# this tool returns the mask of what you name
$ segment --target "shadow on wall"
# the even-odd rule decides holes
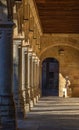
[[[74,84],[70,87],[72,87],[72,97],[79,97],[79,86],[76,84]]]

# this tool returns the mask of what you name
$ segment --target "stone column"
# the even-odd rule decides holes
[[[19,68],[20,64],[19,59],[21,58],[19,52],[20,47],[21,49],[21,40],[13,40],[13,91],[14,99],[16,107],[16,112],[18,117],[20,117],[21,111],[20,101],[19,96],[19,88],[20,90],[19,85],[19,75],[20,77],[19,72]]]
[[[29,111],[30,109],[30,65],[29,52],[29,48],[28,50],[29,46],[27,46],[27,50],[25,54],[25,70],[26,68],[25,77],[25,81],[26,95],[26,102],[27,106],[26,111]]]
[[[42,95],[42,66],[43,68],[41,61],[39,64],[39,82],[40,94],[40,98]]]
[[[27,49],[24,45],[22,48],[22,93],[24,105],[24,117],[26,117],[26,113],[28,109],[27,100],[26,102],[27,98],[26,100],[27,96],[27,94],[26,90],[27,92],[26,87],[26,74],[28,70],[26,69],[26,55]],[[28,64],[28,60],[27,62]],[[29,98],[29,96],[27,97]],[[28,66],[29,66],[30,65],[28,65]],[[28,76],[27,75],[27,77],[28,77]],[[29,100],[30,99],[28,99],[28,100]]]
[[[13,24],[10,20],[10,22],[5,21],[7,22],[4,22],[0,23],[0,112],[1,122],[2,130],[16,130],[16,121],[15,110],[15,106],[13,98],[12,87],[13,71],[12,72],[13,60],[13,53],[12,38],[13,28]]]
[[[22,46],[19,46],[18,49],[18,78],[19,92],[19,114],[18,112],[19,116],[20,117],[22,117],[20,118],[24,117],[24,104],[22,90]]]
[[[39,92],[40,94],[39,82],[39,60],[37,56],[35,60],[36,64],[36,97],[38,102],[39,96],[40,98]]]
[[[36,55],[37,54],[33,53],[33,83],[34,95],[34,103],[35,105],[37,101],[36,94],[36,81],[37,83],[36,78]]]
[[[36,101],[38,101],[38,60],[36,56],[35,61],[35,75],[36,79],[35,83],[36,93]]]
[[[33,102],[34,104],[33,99],[34,96],[33,91],[33,67],[32,54],[32,49],[30,48],[28,48],[27,55],[27,64],[26,62],[27,66],[27,97],[29,102],[29,106],[30,108],[33,107]]]
[[[33,106],[34,104],[34,69],[33,58],[33,54],[32,52],[31,64],[31,84],[32,92],[32,96]]]
[[[38,99],[40,96],[40,67],[39,69],[40,65],[39,66],[40,61],[38,57],[37,60],[37,81],[38,93]]]
[[[34,76],[34,70],[35,72],[34,67],[34,63],[35,65],[34,58],[35,58],[33,53],[32,53],[31,66],[31,83],[32,91],[32,95],[33,105],[34,103],[34,96],[35,98],[34,93],[34,82],[35,84],[34,79],[35,79]]]
[[[33,100],[34,96],[33,91],[33,66],[32,53],[32,49],[30,49],[29,52],[29,76],[28,74],[29,78],[29,82],[30,92],[30,107],[33,107],[33,102],[34,104]]]

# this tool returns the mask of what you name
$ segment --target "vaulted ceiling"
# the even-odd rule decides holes
[[[35,0],[37,6],[38,12],[40,19],[44,34],[45,33],[79,33],[79,0]]]

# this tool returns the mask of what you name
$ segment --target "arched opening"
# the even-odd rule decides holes
[[[42,96],[58,96],[59,90],[59,62],[54,58],[46,58],[42,63]]]

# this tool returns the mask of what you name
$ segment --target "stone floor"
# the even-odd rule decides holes
[[[31,111],[27,113],[27,118],[23,120],[18,120],[18,126],[19,130],[79,130],[79,98],[67,98],[51,97],[44,97],[42,98],[41,98]]]

